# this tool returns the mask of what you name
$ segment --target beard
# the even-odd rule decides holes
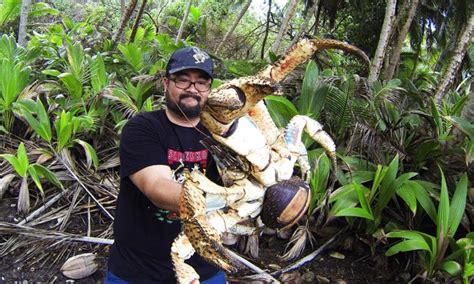
[[[201,102],[202,97],[188,93],[184,93],[179,96],[177,103],[173,101],[170,97],[168,92],[166,92],[166,107],[171,111],[178,116],[182,118],[195,118],[199,117],[202,109]],[[189,97],[194,98],[198,103],[193,106],[189,106],[182,103],[182,100]]]

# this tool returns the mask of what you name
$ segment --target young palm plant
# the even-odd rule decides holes
[[[26,61],[24,57],[26,53],[24,49],[16,45],[14,38],[4,35],[0,37],[0,100],[1,126],[4,131],[8,132],[12,129],[14,120],[13,111],[13,105],[22,91],[27,85],[29,81],[29,75],[31,71],[30,67],[26,65]]]
[[[450,202],[447,185],[444,175],[441,169],[441,189],[436,221],[436,236],[413,230],[406,230],[392,231],[386,235],[390,238],[400,238],[404,240],[392,246],[385,254],[389,256],[402,252],[414,251],[418,251],[421,261],[427,277],[432,277],[434,272],[438,269],[444,270],[453,276],[459,276],[463,270],[463,278],[465,283],[469,283],[469,276],[474,275],[472,264],[472,248],[473,236],[471,232],[465,239],[459,240],[454,247],[453,254],[448,256],[446,254],[448,247],[454,236],[460,224],[465,209],[466,203],[468,179],[465,172],[457,184],[457,187]]]
[[[41,100],[35,101],[30,99],[26,99],[18,102],[19,112],[21,116],[25,119],[36,134],[46,142],[52,154],[62,158],[70,166],[74,167],[74,162],[70,157],[68,149],[72,147],[76,144],[80,145],[84,150],[87,160],[88,167],[94,166],[94,168],[98,168],[98,159],[95,149],[87,142],[76,137],[78,133],[91,129],[94,125],[94,119],[86,114],[78,115],[71,111],[67,111],[63,110],[59,112],[54,123],[54,133],[50,121],[49,116]]]
[[[407,172],[399,175],[399,157],[395,156],[388,166],[379,165],[350,173],[348,177],[340,176],[339,180],[343,185],[334,191],[330,199],[333,204],[331,210],[330,217],[347,217],[350,223],[354,222],[353,217],[362,218],[364,221],[365,234],[376,236],[382,229],[381,225],[391,224],[395,224],[395,220],[403,220],[404,216],[400,216],[395,212],[403,212],[403,210],[391,210],[389,214],[397,214],[388,218],[387,211],[390,200],[397,200],[398,196],[405,204],[411,213],[411,217],[417,216],[418,210],[418,203],[428,216],[434,220],[436,217],[435,208],[430,196],[433,186],[429,183],[419,180],[412,179],[418,174],[413,172]],[[371,245],[372,252],[375,252],[375,244],[369,239],[368,241]]]
[[[18,176],[21,180],[19,195],[18,199],[17,208],[20,213],[28,213],[30,206],[29,179],[31,178],[40,192],[42,197],[44,197],[44,190],[40,178],[43,177],[58,187],[62,189],[62,185],[54,173],[47,168],[39,164],[35,163],[31,164],[28,159],[28,155],[24,143],[21,142],[17,150],[16,155],[10,154],[0,154],[0,157],[8,161]]]

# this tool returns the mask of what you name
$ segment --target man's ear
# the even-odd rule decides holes
[[[170,79],[166,77],[162,77],[161,81],[163,86],[165,90],[165,92],[168,88],[169,80]]]

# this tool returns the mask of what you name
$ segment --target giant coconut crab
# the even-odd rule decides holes
[[[318,122],[306,116],[298,115],[292,118],[283,134],[277,129],[262,99],[269,95],[280,95],[279,82],[293,70],[316,53],[325,49],[340,49],[362,58],[365,62],[369,61],[364,52],[353,46],[336,40],[322,39],[304,39],[292,47],[281,59],[265,68],[256,75],[231,80],[211,92],[201,114],[201,121],[209,130],[216,141],[229,148],[238,155],[236,159],[248,166],[237,170],[229,170],[223,173],[224,186],[216,185],[197,170],[187,172],[180,201],[180,217],[183,223],[183,232],[179,234],[171,248],[171,255],[178,283],[188,283],[200,277],[192,267],[184,262],[195,252],[229,273],[234,273],[244,268],[243,264],[228,253],[222,244],[221,235],[228,232],[236,234],[253,234],[257,228],[240,225],[243,221],[257,217],[262,211],[262,206],[266,212],[267,226],[281,228],[291,226],[299,220],[307,209],[310,200],[308,182],[292,177],[294,165],[298,162],[304,177],[308,177],[310,169],[305,147],[301,141],[303,130],[324,148],[335,168],[336,163],[334,142]],[[290,189],[290,197],[284,206],[264,200],[264,195],[274,194]]]

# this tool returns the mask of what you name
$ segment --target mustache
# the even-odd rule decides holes
[[[189,93],[185,93],[180,95],[179,100],[182,100],[186,98],[193,98],[199,102],[200,102],[202,98],[200,96]]]

